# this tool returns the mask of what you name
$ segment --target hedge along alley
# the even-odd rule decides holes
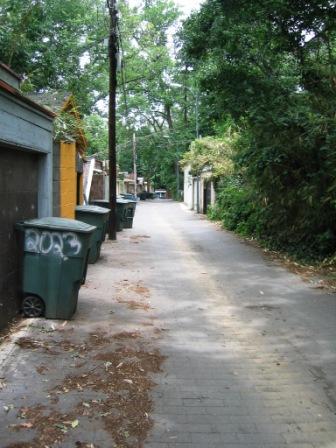
[[[118,242],[104,242],[101,261],[90,267],[86,285],[81,289],[78,309],[73,321],[24,320],[0,349],[3,362],[1,372],[1,421],[0,446],[6,448],[22,447],[169,448],[286,448],[334,448],[336,444],[336,354],[335,297],[327,292],[315,289],[277,264],[263,257],[262,252],[170,201],[145,202],[139,205],[133,229],[118,234]]]

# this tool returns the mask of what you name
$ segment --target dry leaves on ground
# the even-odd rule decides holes
[[[50,401],[48,407],[40,405],[29,408],[20,408],[18,415],[19,422],[10,428],[20,433],[34,430],[36,435],[31,442],[7,446],[6,448],[37,448],[62,444],[68,432],[77,430],[85,419],[99,421],[105,430],[109,433],[118,448],[128,448],[141,447],[153,423],[150,417],[152,405],[151,391],[155,384],[151,375],[161,372],[161,367],[165,357],[156,349],[151,346],[151,339],[139,331],[125,331],[109,335],[97,329],[89,334],[85,341],[79,344],[65,340],[57,341],[59,349],[66,353],[85,351],[86,362],[76,368],[76,375],[68,374],[61,383],[49,390],[48,396]],[[77,404],[67,413],[60,413],[57,408],[59,397],[70,392],[78,392]],[[46,342],[22,337],[18,344],[21,348],[33,350],[39,349],[45,352],[49,347]],[[95,391],[100,398],[83,401],[83,391]],[[76,447],[97,447],[89,441],[78,441]],[[37,369],[42,375],[46,369],[42,363]],[[56,343],[54,339],[48,342],[53,348]]]
[[[134,310],[140,309],[146,311],[150,311],[148,310],[153,309],[150,305],[149,303],[144,302],[140,301],[130,300],[118,298],[117,301],[117,302],[122,304],[126,304],[129,309]]]

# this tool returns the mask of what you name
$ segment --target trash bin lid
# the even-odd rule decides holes
[[[132,194],[122,194],[118,196],[117,195],[117,199],[122,199],[135,202],[138,202],[138,199]]]
[[[25,227],[29,227],[46,229],[56,231],[64,231],[82,233],[90,233],[94,231],[96,227],[83,222],[77,220],[71,219],[52,217],[44,217],[46,218],[27,220],[20,223]]]
[[[136,204],[137,202],[133,200],[126,199],[122,199],[122,200],[117,199],[117,203],[130,204]]]
[[[94,205],[81,205],[83,206],[78,206],[74,209],[79,212],[83,212],[97,214],[106,214],[110,212],[110,209],[106,208],[107,207],[102,207]]]

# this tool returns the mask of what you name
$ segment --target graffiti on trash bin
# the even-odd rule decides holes
[[[41,231],[34,229],[27,229],[25,232],[25,251],[46,255],[51,254],[62,258],[70,256],[75,256],[80,253],[82,246],[76,234],[72,232],[61,233],[59,232]]]

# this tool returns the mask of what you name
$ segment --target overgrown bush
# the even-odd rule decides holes
[[[247,187],[243,185],[241,178],[237,176],[231,176],[221,180],[217,186],[217,199],[215,205],[209,209],[208,214],[209,218],[213,220],[218,220],[222,222],[225,228],[229,230],[235,231],[243,235],[250,236],[255,235],[257,227],[257,223],[255,220],[255,209],[251,194]]]
[[[184,51],[199,77],[199,82],[213,120],[220,123],[228,114],[239,131],[240,137],[233,154],[234,172],[239,173],[241,182],[237,185],[230,178],[218,186],[218,202],[209,215],[220,218],[227,228],[243,234],[255,236],[272,248],[279,249],[303,259],[319,260],[336,255],[336,59],[336,33],[335,6],[332,2],[277,0],[250,2],[243,0],[205,0],[199,13],[191,16],[184,25]]]

